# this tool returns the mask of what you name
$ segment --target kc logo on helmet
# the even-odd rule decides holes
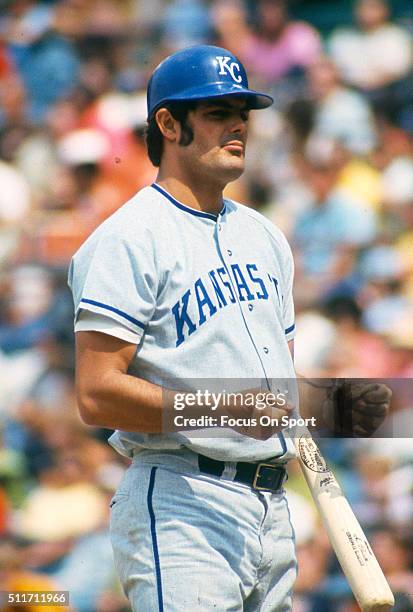
[[[242,77],[240,73],[241,71],[240,67],[238,63],[233,61],[229,63],[232,58],[229,56],[215,56],[219,63],[219,75],[229,74],[235,82],[239,83],[242,82]]]

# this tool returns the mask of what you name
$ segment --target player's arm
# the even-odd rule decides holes
[[[163,391],[162,387],[127,374],[128,367],[134,356],[138,346],[105,333],[90,331],[78,331],[76,335],[76,392],[80,414],[85,423],[95,426],[132,431],[157,433],[162,431]]]
[[[94,426],[146,433],[160,433],[165,430],[165,425],[170,427],[173,421],[175,393],[183,394],[162,387],[128,374],[128,369],[137,349],[137,345],[105,333],[93,331],[76,331],[76,392],[80,415],[85,423]],[[220,409],[231,416],[244,418],[253,415],[245,413],[246,405],[236,404],[219,407],[215,414],[220,414]],[[240,432],[251,437],[260,439],[268,437],[273,432],[269,427],[263,431],[258,427],[245,428],[234,427]],[[199,417],[202,412],[198,407],[191,404],[185,407],[185,418]],[[269,407],[268,415],[281,417],[289,413],[289,407],[283,409]],[[248,411],[253,410],[249,404]],[[259,413],[268,414],[266,410]]]
[[[348,435],[369,436],[373,434],[389,413],[392,393],[390,388],[385,384],[373,382],[372,383],[329,379],[318,379],[314,381],[297,373],[300,401],[300,413],[303,418],[315,417],[318,428],[324,431],[331,431],[332,435]],[[294,359],[294,341],[290,341],[288,346]]]
[[[300,405],[300,415],[304,418],[308,418],[315,417],[317,425],[322,423],[322,412],[321,408],[322,402],[321,400],[324,399],[325,395],[324,390],[322,399],[319,389],[316,393],[314,388],[310,385],[304,384],[305,378],[298,373],[296,375],[298,380]],[[288,342],[289,351],[294,362],[294,339]]]

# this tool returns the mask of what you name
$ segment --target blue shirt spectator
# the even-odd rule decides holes
[[[211,32],[211,22],[209,13],[201,0],[175,0],[166,11],[163,21],[163,36],[166,43],[177,49],[183,47],[206,42]]]
[[[376,232],[376,221],[374,212],[360,203],[351,200],[337,190],[330,193],[324,201],[314,205],[307,211],[302,214],[298,219],[294,234],[294,240],[301,254],[304,271],[310,274],[326,273],[333,264],[337,253],[337,249],[341,246],[352,246],[356,247],[366,244],[375,238]]]
[[[9,40],[8,49],[22,79],[26,90],[28,102],[28,119],[36,123],[42,122],[48,110],[59,99],[70,94],[76,85],[80,66],[79,60],[72,44],[67,40],[51,30],[52,13],[50,8],[40,5],[28,11],[21,21],[20,25],[22,33],[21,37],[13,36]]]

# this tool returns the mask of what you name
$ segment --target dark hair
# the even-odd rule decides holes
[[[350,318],[356,323],[360,323],[362,315],[362,310],[354,298],[340,294],[331,297],[324,302],[323,307],[324,313],[336,321],[346,318]]]
[[[169,102],[161,107],[168,109],[174,119],[180,122],[182,130],[181,138],[178,144],[182,146],[187,146],[193,141],[193,131],[187,122],[187,117],[189,112],[195,109],[197,105],[196,101],[190,102],[185,101],[181,102]],[[163,152],[163,137],[155,118],[155,113],[153,113],[148,123],[146,131],[146,144],[149,158],[154,166],[159,167],[160,165]]]

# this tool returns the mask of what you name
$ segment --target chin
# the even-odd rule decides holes
[[[240,156],[219,152],[221,153],[202,160],[203,162],[200,166],[201,171],[205,178],[215,183],[219,183],[223,186],[230,182],[234,181],[240,177],[244,171],[245,165],[245,160],[244,155]]]
[[[225,182],[227,183],[232,182],[238,179],[243,173],[244,169],[242,168],[237,171],[233,170],[232,172],[227,172],[225,176]]]
[[[241,167],[241,165],[235,168],[229,169],[228,169],[226,173],[228,183],[229,182],[237,180],[243,173],[244,171],[244,167],[243,163]]]
[[[216,176],[220,176],[228,182],[233,181],[239,178],[243,173],[245,168],[244,157],[234,157],[234,158],[225,160],[216,168],[215,173]]]

